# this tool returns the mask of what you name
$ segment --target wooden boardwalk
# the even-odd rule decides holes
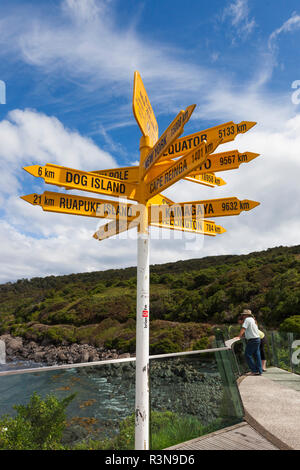
[[[243,422],[234,426],[223,429],[212,433],[168,448],[167,450],[183,450],[181,451],[190,450],[280,450],[258,433],[247,423]]]

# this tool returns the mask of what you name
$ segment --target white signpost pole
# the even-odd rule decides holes
[[[149,264],[149,244],[148,221],[148,209],[142,195],[140,218],[140,224],[138,233],[137,256],[137,299],[136,322],[136,391],[135,414],[135,450],[149,450],[149,424],[150,420],[149,387],[149,294],[149,285],[150,281]],[[140,144],[141,162],[150,149],[149,138],[142,136]],[[140,181],[141,187],[145,185]]]

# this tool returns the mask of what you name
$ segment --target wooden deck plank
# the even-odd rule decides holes
[[[275,446],[257,432],[247,423],[240,423],[240,424],[209,434],[175,446],[169,447],[168,450],[248,450],[279,450]]]

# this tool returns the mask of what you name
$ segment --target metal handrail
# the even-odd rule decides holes
[[[65,364],[54,366],[49,366],[32,368],[24,369],[17,369],[9,371],[4,371],[0,372],[0,377],[5,376],[38,372],[44,372],[49,371],[71,369],[81,367],[85,367],[98,366],[111,364],[131,362],[137,361],[135,357],[131,358],[113,359],[109,360],[72,364]],[[155,359],[162,359],[172,357],[179,357],[183,356],[200,354],[211,353],[222,351],[230,349],[231,348],[226,346],[224,347],[216,348],[200,350],[174,353],[158,355],[153,355],[149,357],[150,360]]]
[[[242,339],[238,337],[234,337],[236,338],[233,338],[229,340],[225,341],[225,344],[227,348],[232,349],[233,349],[233,345],[237,342],[241,340]]]

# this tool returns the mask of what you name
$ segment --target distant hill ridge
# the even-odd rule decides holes
[[[266,256],[267,258],[275,254],[289,254],[300,255],[300,245],[288,247],[281,246],[267,249],[267,250],[252,252],[248,254],[234,255],[225,255],[209,256],[201,258],[197,258],[188,260],[183,260],[161,264],[155,264],[150,266],[151,272],[160,274],[175,270],[178,272],[184,272],[187,268],[192,269],[204,269],[212,266],[216,266],[224,264],[231,264],[241,260],[246,260],[250,258],[258,258]],[[0,293],[4,286],[8,287],[16,284],[42,282],[42,280],[47,281],[54,278],[59,282],[68,280],[73,281],[75,277],[82,281],[94,279],[105,280],[118,278],[123,280],[133,278],[136,274],[136,267],[129,267],[125,268],[110,269],[106,270],[90,272],[76,273],[61,275],[53,275],[42,277],[34,277],[30,279],[25,278],[12,282],[8,282],[0,285]]]
[[[209,346],[214,325],[234,324],[243,308],[250,308],[257,317],[261,325],[300,333],[300,245],[291,247],[282,246],[244,255],[221,255],[150,266],[150,350],[152,354],[192,349],[202,349]],[[102,271],[25,279],[0,285],[0,334],[9,334],[42,343],[51,342],[57,344],[86,343],[99,347],[133,353],[135,349],[136,283],[136,267]]]

